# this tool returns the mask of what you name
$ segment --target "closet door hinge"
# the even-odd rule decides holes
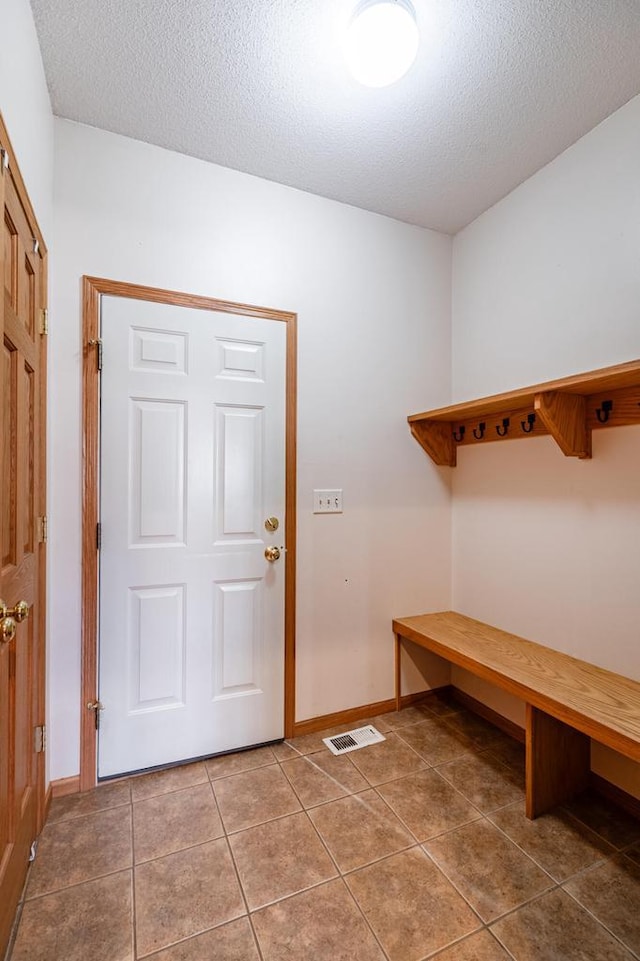
[[[3,174],[5,170],[9,169],[9,154],[7,150],[1,147],[0,152],[0,170]]]
[[[97,347],[97,367],[98,371],[101,371],[103,366],[103,343],[101,338],[93,338],[88,341],[89,346],[93,346]]]
[[[34,728],[34,749],[35,753],[41,753],[46,751],[46,725],[41,725]]]
[[[99,700],[95,700],[87,703],[87,709],[94,712],[95,729],[99,731],[100,725],[100,715],[104,708],[103,704]]]
[[[96,548],[99,552],[101,548],[102,534],[101,523],[99,521],[96,525]]]
[[[47,514],[38,518],[38,542],[46,544],[48,539],[48,519]]]

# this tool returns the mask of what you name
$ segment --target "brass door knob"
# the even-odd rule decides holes
[[[4,643],[8,643],[14,639],[17,628],[16,620],[12,617],[6,616],[0,622],[0,642]]]
[[[29,606],[27,602],[23,600],[17,603],[14,608],[9,608],[3,600],[0,600],[0,620],[7,618],[12,618],[19,623],[25,620],[29,615]]]
[[[0,600],[0,643],[8,643],[14,639],[16,634],[17,624],[29,616],[29,606],[25,601],[21,601],[16,604],[14,608],[9,608],[3,600]]]
[[[14,610],[7,613],[14,618],[19,623],[25,620],[29,615],[29,604],[23,600],[17,603],[13,609]]]
[[[264,555],[267,560],[272,563],[276,561],[280,558],[281,553],[279,548],[274,546],[270,546],[265,549]]]

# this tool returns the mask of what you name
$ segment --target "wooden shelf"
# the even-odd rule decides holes
[[[583,459],[591,457],[591,430],[640,423],[640,359],[627,363],[425,412],[409,415],[408,421],[412,434],[437,465],[455,467],[457,447],[546,435],[551,435],[565,455]]]

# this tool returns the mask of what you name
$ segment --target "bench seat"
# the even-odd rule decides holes
[[[570,656],[454,612],[442,612],[395,619],[393,625],[396,641],[396,699],[399,707],[401,694],[400,657],[403,638],[425,648],[525,701],[526,705],[526,812],[531,819],[587,787],[590,767],[590,737],[636,761],[640,761],[640,683]]]

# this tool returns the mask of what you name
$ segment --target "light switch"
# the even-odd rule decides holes
[[[343,493],[342,489],[323,490],[315,489],[313,492],[313,513],[343,513]]]

